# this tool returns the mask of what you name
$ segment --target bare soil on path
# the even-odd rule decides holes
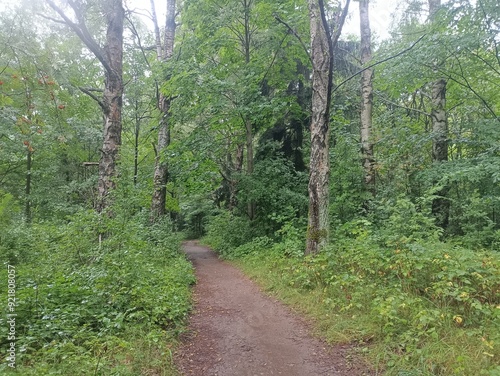
[[[350,346],[329,347],[325,342],[311,336],[309,324],[278,301],[263,294],[257,285],[236,268],[221,260],[209,249],[192,241],[184,243],[183,249],[196,268],[197,284],[194,289],[195,306],[191,317],[187,334],[183,336],[181,345],[175,356],[175,362],[182,375],[191,376],[269,376],[273,375],[296,376],[357,376],[370,374],[366,367],[349,356]]]

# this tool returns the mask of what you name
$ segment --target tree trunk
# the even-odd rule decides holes
[[[134,141],[134,167],[133,182],[134,186],[137,186],[138,180],[138,174],[139,154],[139,142],[140,130],[141,120],[138,114],[139,107],[139,103],[136,99],[135,106],[135,118]]]
[[[151,210],[151,220],[153,221],[166,214],[166,187],[168,179],[168,167],[166,161],[161,159],[164,158],[164,152],[170,143],[169,114],[170,100],[161,95],[160,96],[160,110],[162,114],[158,131],[158,139],[156,149],[155,164],[153,182],[153,190]]]
[[[237,206],[238,180],[232,175],[241,173],[243,167],[244,157],[244,152],[245,146],[242,144],[238,144],[235,153],[235,161],[233,164],[233,157],[229,151],[227,159],[227,164],[228,168],[226,173],[229,195],[228,210],[233,211]],[[227,148],[230,148],[229,144]]]
[[[361,127],[360,131],[361,141],[362,163],[364,171],[364,180],[366,189],[373,194],[375,194],[375,181],[373,142],[371,141],[372,123],[373,95],[373,88],[372,84],[373,74],[373,69],[367,69],[361,73],[361,116],[360,114]],[[369,0],[359,0],[361,43],[361,62],[363,67],[370,63],[372,57],[371,44],[371,33],[369,17]]]
[[[245,61],[247,65],[250,63],[251,39],[252,33],[250,25],[250,20],[252,0],[243,0],[242,4],[244,8],[244,40],[242,41],[243,45]],[[243,120],[245,127],[246,137],[247,163],[246,174],[250,176],[253,174],[254,168],[253,134],[253,125],[251,121],[244,117]],[[247,204],[247,215],[251,221],[255,218],[256,204],[254,200],[250,200]]]
[[[151,214],[151,220],[153,221],[166,214],[166,187],[168,180],[168,166],[166,161],[162,160],[164,153],[170,142],[170,114],[171,98],[166,96],[160,92],[159,96],[158,105],[161,115],[160,121],[158,127],[158,140],[156,150],[155,166],[153,182],[154,188],[152,197]],[[165,63],[170,59],[173,54],[175,34],[175,13],[176,5],[175,0],[167,0],[167,13],[166,18],[164,42],[163,46],[157,44],[158,60]],[[154,1],[151,0],[152,9],[154,18],[156,39],[157,43],[161,43],[156,15],[154,11]]]
[[[247,163],[246,174],[250,176],[253,174],[254,168],[254,162],[253,139],[253,130],[252,124],[249,120],[245,120],[246,136]],[[253,220],[255,217],[255,212],[256,208],[255,201],[250,200],[247,205],[247,214],[250,220]]]
[[[25,221],[28,225],[32,222],[31,199],[31,182],[32,174],[31,176],[32,170],[32,158],[33,152],[30,145],[28,143],[27,148],[28,148],[27,153],[26,175],[25,198]]]
[[[432,153],[433,161],[438,162],[448,161],[448,129],[447,114],[445,109],[446,103],[446,90],[447,82],[443,79],[441,79],[432,83],[431,93],[432,97],[432,110],[431,112],[432,128],[434,136],[433,139],[433,144]]]
[[[310,126],[311,138],[310,172],[308,189],[309,197],[308,231],[307,235],[306,254],[317,253],[323,245],[327,243],[329,231],[329,180],[330,176],[329,149],[330,136],[329,125],[329,111],[331,99],[332,75],[332,48],[330,35],[324,21],[324,12],[322,0],[309,0],[311,48],[312,72],[312,113]]]
[[[99,182],[98,186],[99,200],[99,205],[98,210],[101,211],[110,205],[109,194],[116,188],[117,168],[117,163],[119,156],[119,151],[121,144],[122,118],[121,120],[122,108],[123,82],[122,83],[123,60],[123,35],[124,19],[125,15],[121,0],[110,0],[107,7],[106,12],[107,29],[105,51],[104,52],[110,69],[106,70],[106,75],[103,99],[104,128],[103,131],[103,146],[101,152],[101,158],[99,166]]]
[[[101,63],[105,72],[105,84],[102,101],[92,95],[92,98],[97,100],[102,109],[104,121],[103,130],[103,143],[99,165],[99,173],[97,210],[100,212],[109,207],[111,203],[109,195],[116,186],[117,168],[121,138],[122,125],[121,120],[123,85],[122,79],[123,63],[123,33],[125,13],[121,0],[107,0],[102,3],[107,25],[106,42],[104,47],[100,46],[90,33],[86,25],[80,6],[74,2],[68,2],[74,13],[74,17],[69,17],[51,0],[46,0],[49,5],[60,15],[63,20],[76,34]]]
[[[431,93],[432,95],[432,107],[431,116],[433,137],[432,152],[433,163],[442,163],[448,161],[448,129],[447,114],[445,109],[446,103],[446,81],[442,79],[432,83]],[[433,200],[432,205],[432,212],[436,221],[436,225],[444,229],[448,227],[449,218],[450,203],[446,196],[448,195],[449,187],[445,186],[436,193],[438,197]]]
[[[431,93],[432,103],[431,118],[433,138],[432,147],[432,158],[434,163],[442,163],[448,161],[448,125],[446,107],[446,91],[447,83],[445,79],[439,79],[431,83]],[[436,220],[436,225],[446,230],[449,220],[450,201],[445,197],[448,195],[449,188],[445,186],[440,191],[435,193],[438,197],[433,200],[432,205],[432,212]],[[436,13],[441,5],[441,0],[429,0],[429,16],[431,21],[433,21]]]

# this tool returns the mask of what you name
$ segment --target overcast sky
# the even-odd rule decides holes
[[[377,40],[389,38],[389,30],[392,22],[391,15],[396,9],[399,1],[395,0],[370,0],[370,20],[372,31]],[[359,35],[359,7],[357,1],[351,1],[349,18],[345,26],[343,35],[352,34]],[[142,9],[149,12],[150,8],[150,0],[124,0],[130,9]],[[158,17],[161,24],[163,23],[166,6],[166,0],[155,0]],[[8,5],[19,3],[19,0],[0,0],[0,9]]]
[[[377,40],[389,38],[389,30],[391,23],[391,13],[395,11],[398,0],[370,0],[370,20],[372,31]],[[354,34],[359,36],[359,7],[357,1],[351,1],[348,21],[344,29],[344,37],[348,34]],[[125,0],[130,8],[145,9],[149,11],[150,7],[150,2],[145,0]],[[166,0],[155,0],[158,18],[161,24],[164,17],[166,6]]]
[[[370,2],[370,25],[372,30],[372,34],[379,40],[382,39],[386,39],[390,36],[389,32],[392,20],[391,17],[391,13],[395,11],[396,7],[397,1],[393,0],[379,0],[373,1]],[[350,16],[345,26],[343,35],[350,34],[354,34],[359,36],[359,2],[351,2],[349,14]]]

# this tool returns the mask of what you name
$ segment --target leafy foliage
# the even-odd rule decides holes
[[[134,347],[132,333],[143,333],[149,346],[156,345],[161,338],[175,335],[183,323],[190,308],[189,287],[194,281],[191,265],[178,253],[179,235],[173,234],[171,224],[167,221],[149,227],[142,213],[132,217],[118,215],[111,219],[91,211],[75,214],[66,225],[39,225],[23,228],[9,228],[2,238],[1,247],[10,251],[3,253],[2,265],[11,264],[16,266],[17,327],[19,355],[18,369],[35,374],[58,371],[66,374],[71,367],[78,364],[79,372],[87,373],[100,368],[108,374],[119,371],[134,375],[136,364],[127,366],[117,357],[117,353],[128,352]],[[5,319],[3,315],[2,322],[2,348],[8,347]],[[6,266],[1,273],[6,278]],[[5,361],[1,366],[7,372]]]

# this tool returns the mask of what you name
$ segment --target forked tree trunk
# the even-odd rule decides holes
[[[446,90],[447,84],[446,80],[441,78],[431,83],[431,98],[432,104],[431,117],[433,137],[432,150],[432,158],[434,163],[440,163],[448,161],[448,125],[446,107]],[[447,197],[449,188],[445,186],[440,191],[436,192],[438,197],[433,200],[432,205],[432,212],[436,220],[436,224],[444,229],[448,227],[450,203]],[[435,15],[441,5],[441,0],[429,0],[429,17],[431,22],[435,20]]]
[[[362,163],[364,171],[364,181],[366,189],[374,195],[375,193],[375,181],[373,142],[371,141],[372,125],[373,93],[373,87],[372,83],[373,77],[373,69],[369,68],[362,72],[361,77],[361,116],[360,114],[361,127],[360,131],[361,141]],[[361,62],[363,66],[369,64],[372,58],[371,43],[371,33],[369,17],[369,0],[359,0],[360,19],[361,49]]]
[[[168,165],[164,158],[164,153],[170,142],[170,116],[171,98],[160,92],[159,96],[158,105],[161,115],[158,127],[158,139],[156,149],[155,165],[153,182],[154,188],[152,197],[151,214],[151,220],[153,221],[166,214],[166,196],[167,191],[166,187],[168,180]],[[167,0],[167,9],[164,40],[163,47],[161,44],[158,25],[154,8],[154,1],[151,0],[157,45],[158,60],[165,63],[171,58],[173,54],[176,24],[175,23],[175,13],[176,5],[175,0]]]
[[[307,239],[305,254],[313,254],[319,252],[323,246],[328,243],[329,233],[329,186],[330,172],[329,149],[330,139],[329,120],[333,81],[333,52],[342,31],[349,8],[350,0],[347,0],[342,12],[338,13],[336,29],[332,36],[325,13],[324,0],[308,0],[310,19],[311,57],[312,67],[312,108],[310,129],[311,137],[311,148],[309,182],[308,188],[309,196],[309,205]]]
[[[309,206],[306,254],[317,253],[328,240],[329,226],[329,180],[330,176],[329,149],[330,138],[329,123],[329,109],[331,100],[332,74],[332,49],[331,40],[327,29],[325,29],[322,14],[322,0],[309,0],[310,28],[311,43],[312,77],[312,112],[310,128],[311,138],[310,170],[308,187],[309,197]]]

